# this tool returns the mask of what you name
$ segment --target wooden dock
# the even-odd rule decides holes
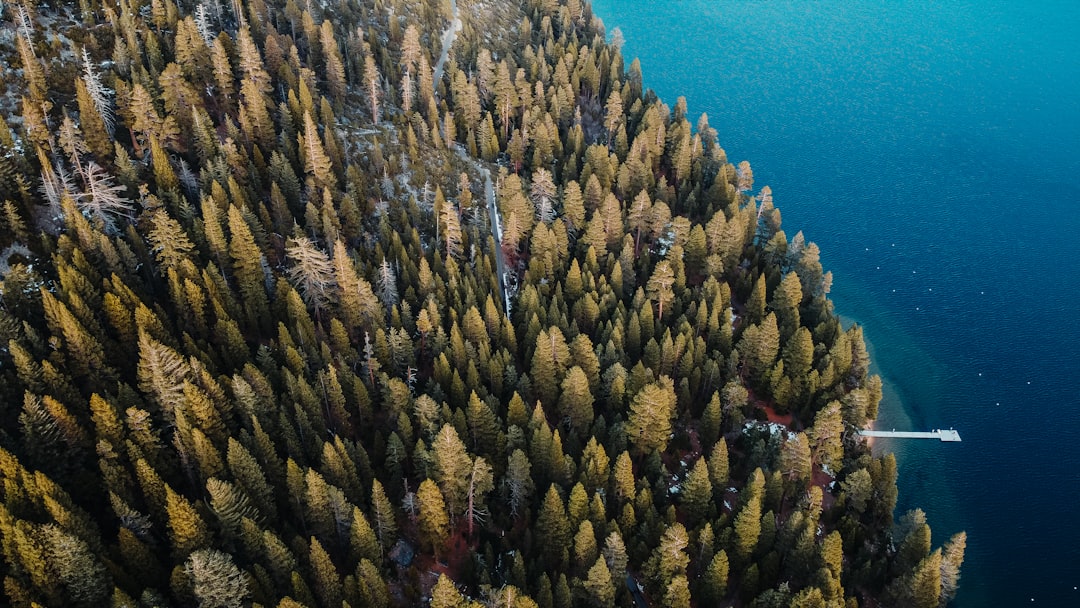
[[[951,429],[936,429],[929,432],[882,431],[874,430],[863,430],[859,431],[859,435],[866,437],[882,437],[895,438],[918,439],[938,439],[944,442],[960,442],[961,440],[958,431]]]

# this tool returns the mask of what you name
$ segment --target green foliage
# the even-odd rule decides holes
[[[641,456],[656,450],[662,451],[666,448],[671,431],[671,421],[676,415],[676,398],[672,378],[662,375],[657,382],[647,384],[635,396],[632,403],[626,432],[628,440],[634,445],[636,452]]]
[[[416,497],[419,513],[418,518],[421,537],[425,545],[431,549],[437,557],[449,534],[449,517],[444,499],[437,485],[429,479],[425,479],[421,484]]]
[[[536,531],[541,550],[549,566],[556,566],[565,558],[570,537],[570,525],[563,500],[556,489],[555,485],[551,485],[545,495],[536,520]]]

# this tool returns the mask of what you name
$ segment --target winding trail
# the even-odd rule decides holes
[[[456,0],[451,0],[452,13],[453,17],[449,26],[443,33],[441,38],[442,42],[441,53],[434,68],[433,77],[433,95],[437,97],[438,84],[441,80],[450,49],[455,41],[457,33],[462,29],[462,23],[459,16],[459,11]]]
[[[494,188],[489,169],[474,158],[469,155],[464,146],[458,144],[454,146],[458,155],[484,176],[484,191],[494,245],[494,252],[498,287],[506,316],[510,318],[511,310],[510,301],[506,286],[506,270],[502,247],[501,219],[496,204]],[[450,50],[462,25],[456,0],[451,0],[453,19],[441,37],[442,43],[441,52],[434,69],[433,78],[433,97],[438,97],[438,84],[442,79],[445,65]]]

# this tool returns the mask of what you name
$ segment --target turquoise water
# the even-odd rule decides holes
[[[835,274],[832,296],[840,313],[863,324],[879,371],[888,383],[878,427],[919,430],[954,426],[962,433],[962,444],[930,442],[882,443],[900,459],[900,509],[920,507],[927,512],[938,545],[959,529],[970,534],[958,606],[1080,605],[1080,530],[1075,513],[1080,492],[1080,415],[1076,380],[1080,371],[1080,79],[1080,2],[1053,0],[1035,2],[1001,1],[597,0],[592,6],[610,30],[619,26],[625,37],[624,55],[641,59],[646,83],[672,106],[678,95],[686,96],[692,120],[706,111],[732,161],[751,160],[756,186],[771,185],[789,237],[800,229],[821,247],[823,264]]]

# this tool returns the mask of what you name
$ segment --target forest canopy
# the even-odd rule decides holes
[[[705,114],[693,121],[683,98],[668,106],[646,87],[638,61],[627,62],[587,3],[576,0],[343,0],[339,2],[142,0],[3,1],[0,11],[0,353],[0,578],[11,606],[517,607],[702,606],[943,606],[955,595],[965,546],[963,532],[936,548],[921,510],[895,517],[896,460],[873,455],[855,432],[875,418],[882,393],[858,326],[843,328],[828,297],[831,278],[804,234],[786,235],[769,186],[756,188],[750,162],[730,162]]]

